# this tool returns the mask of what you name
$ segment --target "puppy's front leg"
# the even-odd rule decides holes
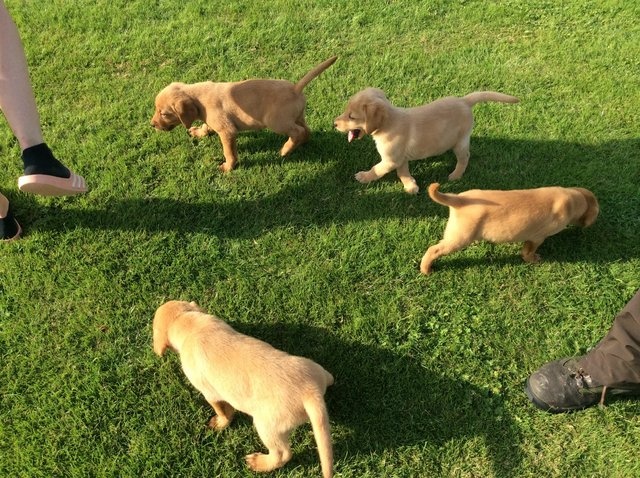
[[[228,172],[232,170],[236,167],[237,159],[237,146],[236,142],[237,132],[221,132],[219,134],[223,148],[223,153],[225,158],[225,162],[218,167],[223,172]]]
[[[235,409],[228,403],[224,401],[218,401],[210,403],[216,414],[216,415],[212,417],[208,425],[209,427],[217,430],[221,430],[225,428],[229,425],[233,418],[235,413]]]
[[[540,262],[541,258],[536,252],[537,248],[541,245],[544,239],[540,241],[535,241],[531,240],[525,241],[521,254],[525,262],[532,263],[536,263]]]
[[[355,179],[360,182],[365,184],[376,180],[380,178],[391,171],[396,168],[395,164],[391,163],[387,161],[381,161],[375,165],[368,171],[361,171],[355,174]]]
[[[401,166],[396,169],[396,171],[399,178],[403,184],[405,191],[410,194],[418,194],[419,188],[415,180],[411,175],[409,171],[409,166],[408,162]]]

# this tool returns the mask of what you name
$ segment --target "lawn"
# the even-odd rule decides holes
[[[585,353],[608,331],[614,316],[640,287],[640,89],[640,4],[610,0],[404,1],[274,1],[5,0],[22,34],[46,139],[58,157],[88,180],[90,193],[73,198],[42,198],[17,191],[21,152],[4,119],[0,116],[0,190],[10,198],[25,232],[22,240],[0,246],[0,477],[194,476],[251,477],[242,457],[263,447],[248,417],[242,416],[220,434],[205,428],[212,411],[184,377],[176,354],[156,358],[151,347],[151,321],[155,310],[165,299],[192,299],[239,330],[321,363],[337,380],[325,395],[331,419],[337,477],[640,477],[640,401],[619,400],[575,414],[551,415],[533,409],[523,392],[525,377],[548,360]],[[265,77],[297,80],[316,64],[335,54],[339,61],[305,88],[311,141],[284,159],[277,152],[286,139],[268,131],[243,133],[239,141],[239,169],[225,175],[217,170],[223,154],[218,137],[192,141],[181,127],[167,134],[149,126],[155,94],[171,81],[236,80]],[[408,196],[394,174],[364,186],[353,175],[379,160],[371,137],[350,143],[331,126],[350,96],[366,86],[380,87],[397,106],[415,106],[441,97],[491,89],[520,97],[520,104],[477,104],[469,167],[460,181],[446,181],[456,162],[452,152],[410,165],[421,193]],[[524,264],[517,244],[477,244],[437,261],[431,277],[419,274],[419,262],[426,248],[441,238],[448,212],[425,195],[426,186],[437,180],[446,193],[476,188],[509,189],[556,185],[586,187],[598,196],[602,212],[592,228],[571,228],[547,240],[540,249],[541,265]],[[293,461],[269,477],[321,476],[311,426],[302,426],[292,435]]]

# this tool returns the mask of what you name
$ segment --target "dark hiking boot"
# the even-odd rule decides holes
[[[526,394],[537,408],[554,413],[566,412],[583,409],[596,404],[604,405],[605,394],[626,395],[640,394],[640,384],[619,385],[608,387],[595,384],[590,375],[579,366],[579,362],[582,357],[570,357],[557,360],[546,364],[530,376],[527,380],[525,388]]]

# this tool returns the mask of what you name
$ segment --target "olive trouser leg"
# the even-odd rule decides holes
[[[579,361],[579,365],[591,376],[594,384],[611,387],[616,386],[622,386],[626,384],[640,386],[640,289],[635,295],[616,316],[609,332],[592,350]]]

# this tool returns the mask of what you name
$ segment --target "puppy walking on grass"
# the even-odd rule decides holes
[[[318,448],[324,478],[333,477],[333,456],[329,420],[324,398],[325,389],[334,382],[332,375],[316,363],[306,358],[290,355],[254,338],[241,334],[220,319],[205,313],[193,302],[170,301],[157,308],[153,322],[153,345],[155,353],[162,356],[168,346],[179,353],[183,370],[193,386],[201,392],[216,414],[209,423],[209,427],[220,430],[228,426],[237,410],[252,416],[257,432],[268,450],[268,454],[253,453],[246,456],[247,465],[254,471],[267,472],[281,467],[292,458],[289,437],[294,428],[310,420]]]
[[[345,112],[334,120],[334,126],[338,131],[347,132],[349,142],[369,134],[373,137],[381,160],[369,170],[357,172],[355,179],[362,183],[368,183],[381,178],[388,173],[395,170],[404,187],[405,191],[416,195],[419,189],[409,170],[409,161],[440,155],[452,149],[457,159],[455,170],[448,176],[450,180],[459,179],[466,170],[470,154],[469,149],[473,122],[472,108],[476,103],[491,101],[516,104],[519,100],[515,97],[501,93],[488,91],[471,93],[463,97],[445,97],[421,106],[410,108],[394,107],[387,98],[382,90],[375,88],[367,88],[353,95],[348,102]]]
[[[433,261],[444,255],[460,250],[478,239],[496,243],[525,241],[521,254],[524,260],[531,263],[539,262],[540,258],[536,251],[546,238],[561,231],[570,224],[586,227],[594,223],[599,213],[599,205],[592,191],[582,188],[544,187],[534,189],[516,190],[471,190],[458,194],[444,194],[439,192],[439,183],[432,183],[427,191],[433,201],[449,207],[449,217],[442,240],[437,244],[428,248],[422,259],[420,269],[423,274],[430,274]]]
[[[213,82],[209,81],[190,84],[174,82],[167,86],[156,96],[154,114],[151,120],[151,125],[158,130],[169,131],[181,124],[188,129],[189,134],[194,137],[203,137],[217,132],[222,144],[225,161],[218,168],[225,173],[236,167],[238,156],[236,142],[238,132],[246,130],[260,130],[266,128],[289,137],[279,152],[283,157],[308,140],[310,132],[304,116],[306,101],[303,91],[305,86],[333,64],[338,58],[334,56],[314,67],[295,84],[285,80],[256,79],[234,82]],[[205,122],[199,127],[191,127],[197,119]]]

